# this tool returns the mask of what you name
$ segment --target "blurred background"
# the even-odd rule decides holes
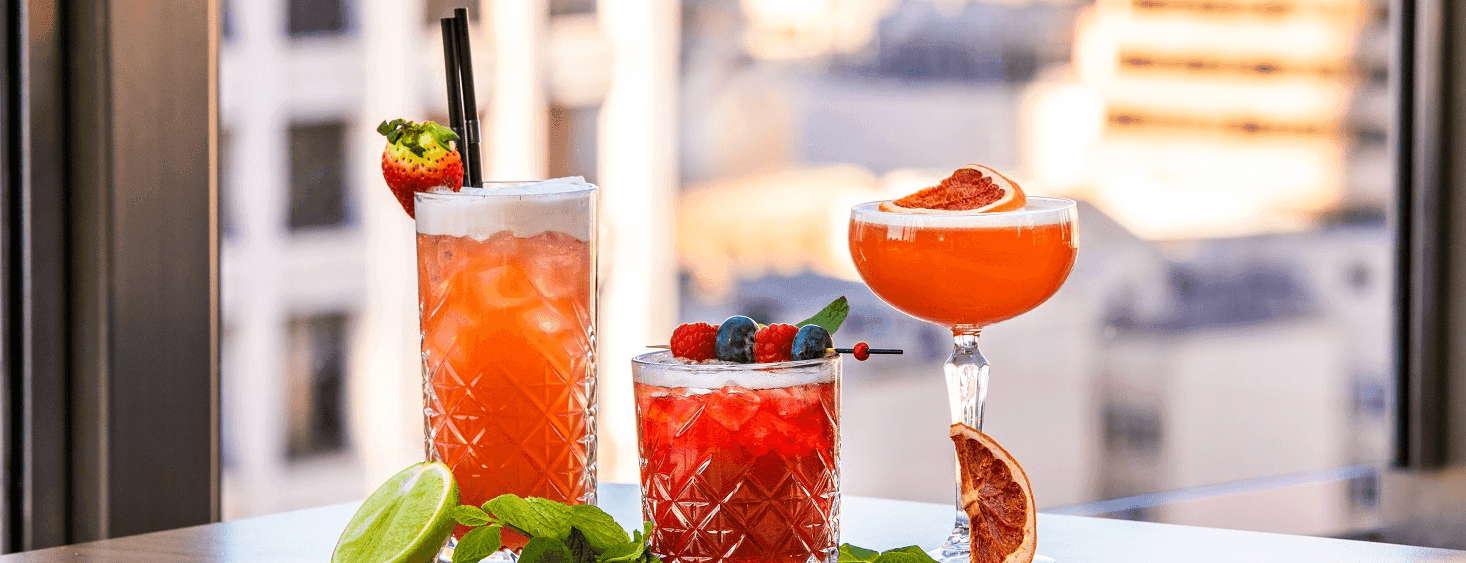
[[[836,342],[904,348],[906,355],[845,364],[842,490],[855,495],[950,503],[952,463],[940,366],[951,349],[947,333],[885,307],[855,276],[845,242],[849,205],[914,192],[972,161],[1004,171],[1031,193],[1080,200],[1081,253],[1067,285],[1045,306],[985,331],[981,346],[994,367],[985,428],[1024,463],[1041,508],[1049,511],[1293,533],[1370,538],[1379,523],[1378,479],[1393,446],[1394,186],[1386,141],[1392,111],[1388,2],[1373,0],[225,0],[220,70],[223,516],[232,519],[359,499],[388,475],[423,456],[412,227],[381,181],[379,121],[399,117],[447,121],[438,19],[468,6],[489,178],[518,179],[581,175],[603,187],[601,267],[601,481],[637,481],[628,359],[648,344],[665,342],[675,324],[745,314],[765,322],[796,322],[843,294],[853,309]]]

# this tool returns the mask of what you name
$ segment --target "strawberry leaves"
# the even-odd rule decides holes
[[[390,144],[398,145],[408,150],[418,157],[423,157],[426,150],[430,149],[434,145],[442,147],[446,152],[455,150],[453,143],[460,137],[450,129],[433,122],[416,123],[398,118],[390,121],[383,121],[376,129],[378,133],[384,135]]]

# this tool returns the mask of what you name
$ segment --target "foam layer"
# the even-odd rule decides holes
[[[885,212],[878,209],[881,201],[862,203],[851,208],[851,219],[857,222],[889,225],[897,227],[932,228],[1006,228],[1054,224],[1071,221],[1077,218],[1077,206],[1072,200],[1046,197],[1028,197],[1026,206],[1019,210],[1003,212],[964,212],[932,214]]]
[[[638,383],[671,388],[698,388],[714,390],[730,385],[751,389],[768,389],[829,382],[838,379],[841,365],[838,354],[823,359],[757,364],[689,364],[672,356],[670,350],[645,354],[633,358],[633,380]]]
[[[596,229],[596,187],[578,176],[534,182],[486,183],[484,188],[465,187],[457,193],[445,190],[416,194],[416,230],[422,234],[465,236],[484,241],[495,233],[508,230],[521,237],[530,237],[548,231],[558,231],[588,242]]]

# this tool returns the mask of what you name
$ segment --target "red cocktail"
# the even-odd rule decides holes
[[[833,562],[837,559],[839,486],[838,459],[839,357],[765,364],[685,364],[663,351],[636,357],[633,363],[638,422],[644,518],[655,525],[648,545],[665,563],[782,563]]]

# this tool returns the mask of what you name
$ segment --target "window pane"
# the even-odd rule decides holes
[[[869,291],[850,263],[846,229],[851,204],[908,194],[973,161],[1005,172],[1031,194],[1078,199],[1082,250],[1067,284],[1042,307],[984,330],[981,345],[994,370],[985,427],[1025,464],[1042,508],[1378,462],[1387,457],[1393,392],[1390,358],[1393,233],[1385,221],[1394,202],[1385,143],[1390,117],[1387,4],[1376,0],[1071,1],[1065,0],[683,1],[676,38],[649,52],[615,53],[602,20],[649,26],[632,13],[594,14],[596,3],[554,0],[544,4],[546,28],[496,32],[489,2],[473,3],[478,89],[487,167],[542,161],[543,175],[580,175],[605,182],[603,225],[676,232],[677,272],[638,271],[605,249],[641,245],[636,237],[602,238],[603,270],[644,286],[677,279],[677,303],[616,318],[603,300],[602,336],[661,321],[652,344],[680,321],[718,322],[734,313],[766,321],[798,321],[841,294],[853,307],[835,342],[905,349],[905,354],[845,364],[844,493],[946,503],[953,493],[943,362],[952,349],[947,329],[906,317]],[[233,145],[275,137],[280,115],[315,124],[336,115],[351,119],[290,128],[290,155],[251,150],[229,166],[240,224],[311,230],[279,250],[276,233],[251,233],[226,242],[225,286],[253,299],[225,312],[232,340],[260,353],[238,364],[265,367],[255,384],[265,396],[284,396],[289,321],[306,311],[339,311],[355,323],[345,362],[344,450],[357,453],[320,472],[355,487],[336,502],[369,493],[372,479],[422,456],[411,225],[378,180],[381,138],[369,132],[382,118],[446,116],[435,20],[462,3],[418,2],[397,22],[388,0],[360,0],[362,37],[344,38],[340,50],[292,51],[262,42],[224,51],[224,105]],[[653,113],[620,113],[607,98],[608,84],[663,68],[675,62],[675,135],[635,158],[607,158],[618,142],[660,135]],[[1297,518],[1221,511],[1207,524],[1332,534],[1351,533],[1347,510],[1370,511],[1374,488],[1362,480],[1320,497]],[[602,478],[635,480],[635,436],[615,392],[626,356],[602,355]],[[612,183],[661,175],[678,179],[671,212],[612,205],[649,187]],[[495,82],[497,48],[539,57],[547,79]],[[287,64],[360,71],[349,79],[291,88],[322,73],[270,71]],[[241,454],[237,481],[265,486],[274,465]],[[303,506],[291,499],[238,505],[237,517]],[[1138,507],[1131,516],[1196,523],[1184,510]],[[254,3],[234,3],[241,43],[251,41]],[[544,104],[509,116],[492,115],[498,97]],[[420,44],[404,62],[370,42]],[[273,268],[289,272],[268,283],[232,282]],[[249,411],[239,406],[234,420],[243,435]],[[288,211],[263,205],[289,199]]]

